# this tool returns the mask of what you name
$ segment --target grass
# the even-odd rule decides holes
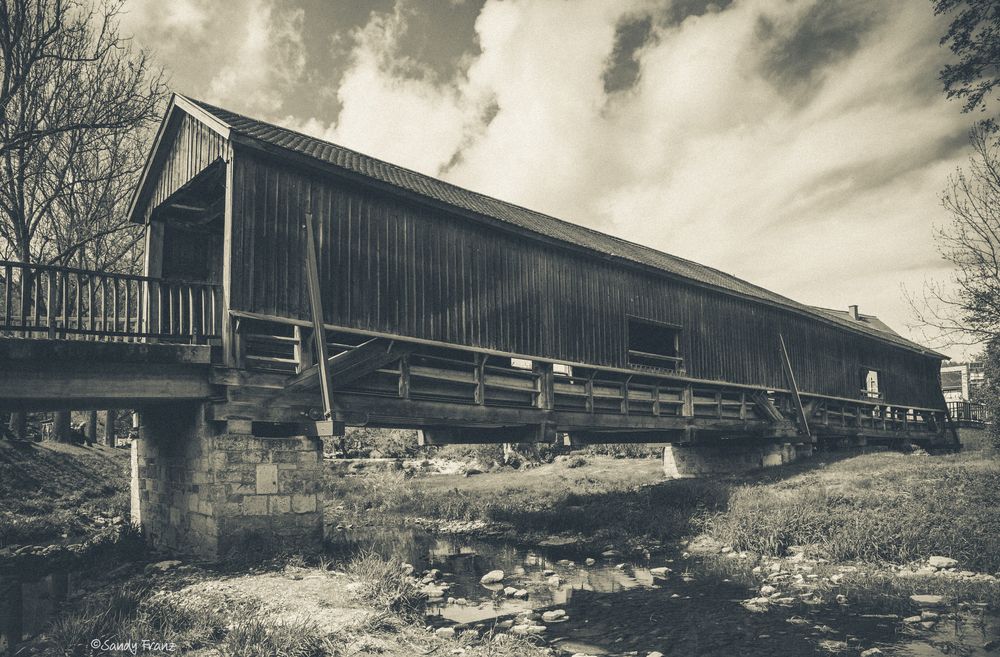
[[[5,500],[0,510],[0,548],[11,545],[44,543],[88,534],[105,525],[96,519],[129,518],[129,461],[127,452],[103,447],[87,447],[48,443],[16,443],[0,440],[0,499]]]
[[[521,536],[532,533],[568,533],[581,534],[598,542],[623,538],[664,540],[695,530],[693,519],[724,504],[726,487],[710,481],[694,480],[663,482],[659,461],[619,459],[608,456],[590,456],[563,459],[523,471],[499,471],[468,477],[445,475],[412,478],[401,472],[383,472],[328,481],[328,496],[359,517],[391,519],[400,516],[432,518],[443,520],[479,520],[500,524]]]
[[[339,572],[328,561],[312,566],[294,557],[284,565],[242,576],[190,568],[185,574],[116,585],[88,597],[84,605],[68,610],[51,625],[47,633],[47,654],[86,657],[110,652],[90,647],[94,638],[109,644],[141,643],[143,639],[175,644],[175,654],[217,654],[226,657],[344,657],[357,654],[381,654],[387,657],[409,657],[415,654],[446,654],[461,647],[467,657],[538,657],[549,653],[520,638],[463,631],[454,641],[437,637],[423,629],[423,601],[414,579],[406,576],[398,566],[367,552],[350,558]]]
[[[354,556],[346,565],[346,572],[360,584],[357,591],[359,598],[378,611],[395,614],[407,619],[417,619],[423,612],[426,597],[420,590],[413,578],[406,576],[398,562],[389,562],[374,552],[368,551]]]
[[[958,558],[962,568],[992,573],[1000,572],[1000,459],[978,432],[964,431],[965,451],[955,455],[915,456],[883,451],[820,453],[810,460],[741,477],[663,481],[659,462],[588,455],[583,463],[571,458],[524,471],[493,472],[472,477],[436,476],[409,478],[397,471],[329,481],[330,498],[360,516],[404,516],[500,523],[519,536],[575,532],[595,543],[614,542],[618,545],[675,539],[703,532],[739,550],[780,557],[791,545],[814,544],[832,560],[903,564],[937,554]]]
[[[921,457],[890,453],[867,454],[843,460],[781,480],[768,483],[745,483],[732,489],[725,509],[702,520],[703,531],[738,550],[780,556],[792,545],[816,545],[830,560],[904,564],[937,554],[957,558],[962,568],[989,573],[1000,573],[1000,461],[990,452],[972,450],[956,455]]]

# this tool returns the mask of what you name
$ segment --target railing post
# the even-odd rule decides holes
[[[47,335],[49,339],[56,339],[56,314],[55,310],[57,295],[56,282],[57,278],[51,270],[47,277],[46,323],[47,329]]]

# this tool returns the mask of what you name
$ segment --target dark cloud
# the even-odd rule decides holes
[[[406,10],[407,27],[396,45],[400,54],[419,64],[410,71],[413,77],[430,75],[438,80],[447,81],[453,79],[467,57],[479,55],[480,51],[475,31],[475,22],[486,0],[465,0],[459,3],[447,2],[428,3],[399,0],[399,4]]]
[[[878,5],[868,0],[819,0],[804,13],[799,20],[788,29],[775,23],[766,15],[759,16],[756,27],[756,36],[766,45],[767,53],[763,61],[763,73],[765,77],[788,92],[799,93],[814,86],[821,79],[823,70],[830,65],[850,55],[858,49],[865,34],[881,20],[876,11]]]
[[[676,25],[681,23],[690,16],[700,16],[725,10],[732,4],[733,0],[674,0],[668,3],[661,17],[667,25]]]
[[[625,18],[616,27],[614,45],[602,75],[605,93],[612,93],[629,89],[638,81],[640,73],[640,63],[637,56],[638,51],[648,42],[652,35],[653,20],[651,15]]]

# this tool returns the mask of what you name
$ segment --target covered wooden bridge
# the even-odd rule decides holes
[[[142,406],[150,432],[144,449],[176,459],[202,459],[214,448],[177,447],[183,440],[163,434],[216,437],[242,436],[264,460],[274,444],[341,432],[344,425],[418,428],[428,443],[574,440],[578,442],[664,442],[733,453],[748,445],[807,446],[824,439],[911,441],[932,445],[954,445],[938,378],[942,355],[901,337],[872,316],[806,306],[713,269],[475,193],[341,147],[177,95],[170,104],[131,207],[132,220],[146,226],[146,263],[143,277],[0,262],[0,329],[8,339],[0,351],[0,404],[7,408]],[[87,366],[67,366],[48,341],[79,343],[68,348],[82,364],[100,350],[103,368],[125,363],[120,383],[108,387],[77,385]],[[191,482],[180,481],[157,504],[169,506],[184,498],[192,515],[218,515],[189,501]],[[247,512],[243,498],[224,487],[213,492],[215,503],[244,505],[238,515],[261,516]],[[179,426],[174,401],[196,404],[196,413]],[[279,482],[250,497],[282,496]],[[47,346],[26,347],[31,338],[47,340]]]

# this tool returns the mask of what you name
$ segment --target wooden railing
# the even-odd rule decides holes
[[[692,418],[725,421],[767,421],[767,404],[794,425],[800,424],[790,390],[768,390],[755,386],[697,379],[671,372],[573,365],[557,365],[462,349],[423,345],[393,363],[379,369],[348,390],[357,393],[418,400],[515,408],[532,408],[632,416]],[[939,433],[945,429],[945,409],[887,405],[879,400],[841,398],[802,392],[809,427],[818,433]],[[234,312],[238,319],[236,340],[239,345],[239,368],[291,375],[301,369],[297,360],[309,349],[294,321],[275,318],[264,320]],[[356,332],[327,328],[328,355],[334,356],[357,348],[372,336]]]
[[[947,404],[949,414],[952,420],[962,426],[967,426],[971,427],[980,426],[990,422],[989,412],[984,404],[967,401],[949,401]]]
[[[86,270],[59,266],[0,261],[0,336],[63,339],[71,337],[78,339],[131,341],[155,339],[198,343],[221,335],[221,287],[215,284],[151,278],[143,276]]]

